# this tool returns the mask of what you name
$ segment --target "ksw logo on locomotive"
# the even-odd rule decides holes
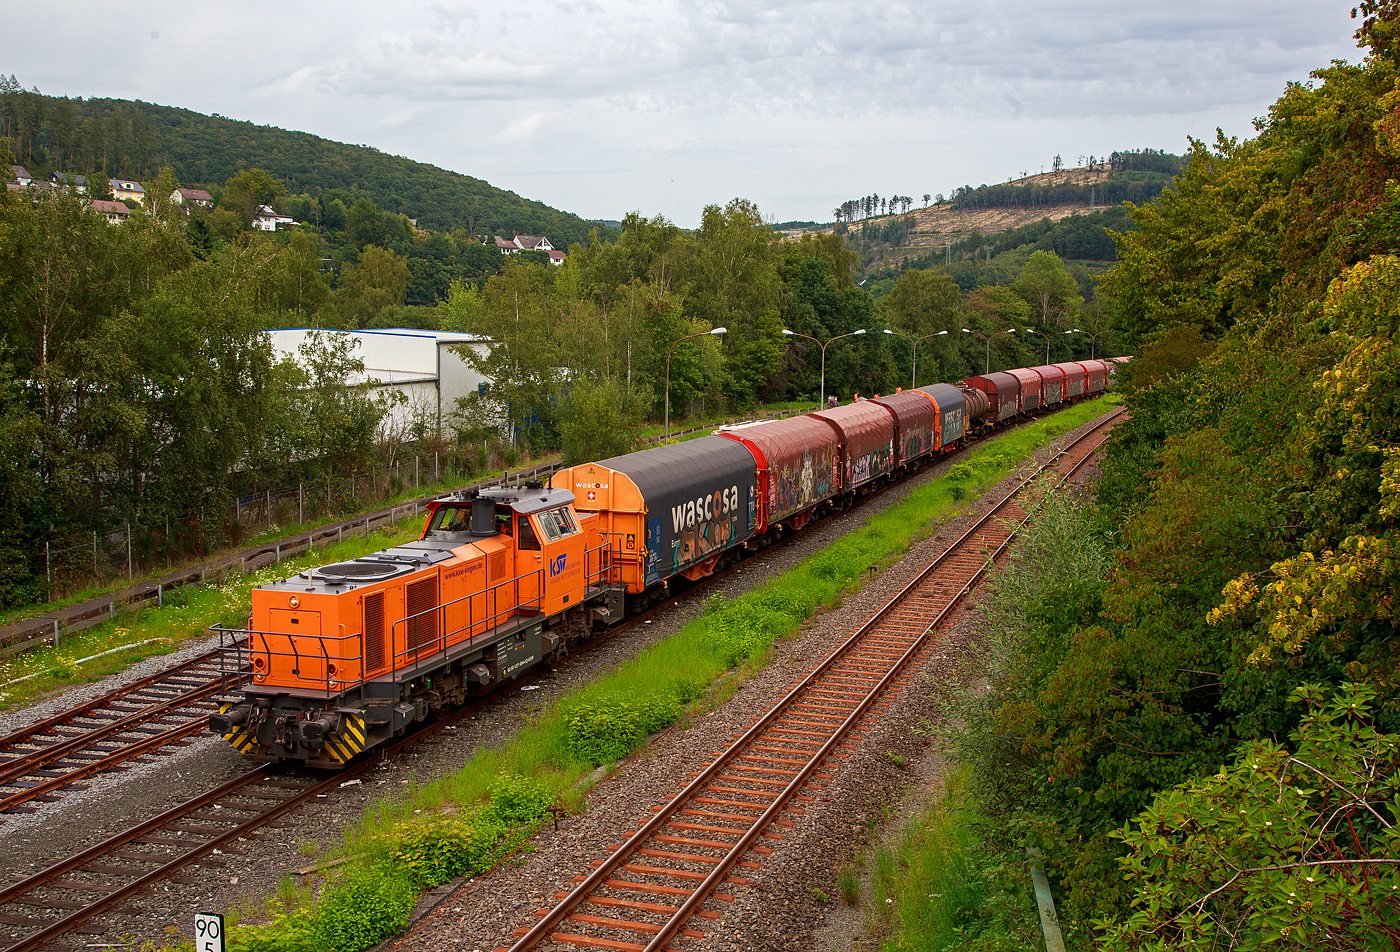
[[[737,484],[728,489],[717,491],[711,495],[706,495],[677,505],[672,508],[673,531],[678,533],[684,529],[692,528],[698,523],[711,520],[730,513],[739,507],[739,494]]]
[[[551,560],[550,565],[550,574],[551,578],[556,577],[564,572],[566,565],[567,554],[562,554]]]

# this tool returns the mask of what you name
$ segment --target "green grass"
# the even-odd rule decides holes
[[[914,950],[972,952],[1007,952],[1036,948],[1039,936],[1026,863],[987,847],[985,840],[988,825],[968,802],[967,769],[949,773],[942,798],[906,827],[891,845],[877,848],[871,890],[877,920],[871,933],[884,935],[883,952],[910,952]]]
[[[397,524],[372,531],[367,537],[350,537],[339,543],[319,547],[304,555],[260,570],[246,577],[236,574],[210,586],[182,588],[166,594],[164,607],[121,610],[112,619],[90,629],[64,636],[57,648],[51,646],[36,648],[0,662],[0,709],[23,706],[48,693],[77,684],[100,680],[144,659],[173,652],[189,640],[203,637],[209,624],[243,626],[249,611],[251,589],[330,562],[348,560],[417,537],[422,517],[401,519]],[[81,664],[77,661],[128,645],[133,646]]]
[[[233,930],[232,952],[255,952],[281,948],[359,950],[342,932],[331,938],[314,924],[332,922],[326,910],[353,910],[356,938],[383,937],[399,926],[405,892],[423,888],[444,875],[477,875],[515,850],[545,821],[549,805],[579,810],[589,772],[640,749],[649,735],[693,713],[716,707],[767,660],[775,642],[794,637],[809,618],[862,586],[868,570],[888,566],[960,508],[959,500],[1001,480],[1030,452],[1105,411],[1102,401],[1073,407],[969,452],[950,475],[914,490],[908,498],[779,577],[735,600],[711,597],[704,615],[594,682],[557,701],[500,747],[480,751],[462,769],[427,784],[374,801],[332,855],[353,860],[338,868],[317,899],[294,909],[282,903],[269,904],[264,923]],[[879,894],[878,928],[887,926],[894,911],[883,912],[888,892]],[[892,853],[880,860],[880,869],[897,870],[897,861]],[[430,848],[434,836],[447,845],[445,852]],[[847,883],[838,883],[844,901],[849,901]]]

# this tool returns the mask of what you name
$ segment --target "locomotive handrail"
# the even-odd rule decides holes
[[[254,656],[261,653],[269,659],[289,657],[295,660],[295,677],[310,684],[320,684],[328,696],[360,685],[366,680],[363,653],[363,633],[332,635],[293,635],[281,632],[212,625],[207,629],[220,635],[221,676],[228,676],[230,666],[226,663],[229,652],[236,652],[236,660],[232,668],[236,687],[267,675],[271,671],[259,672],[253,665]],[[316,638],[327,666],[325,677],[310,678],[301,673],[301,659],[314,656],[301,654],[297,649],[295,638]],[[334,678],[330,669],[333,662],[359,662],[360,672],[357,680]],[[361,649],[359,656],[338,655],[333,657],[326,647],[326,642],[359,641]],[[243,665],[242,656],[245,645],[237,640],[232,644],[223,644],[225,634],[236,638],[247,637],[248,665]],[[268,642],[268,637],[287,638],[291,651],[276,650]],[[255,647],[254,639],[261,643],[261,647]]]
[[[390,632],[399,632],[412,620],[431,613],[439,613],[438,635],[431,641],[393,652],[391,668],[396,675],[399,670],[399,662],[402,657],[404,669],[415,669],[420,666],[418,655],[431,646],[433,654],[447,649],[449,639],[465,631],[471,632],[480,624],[486,624],[486,629],[480,636],[472,634],[465,640],[470,643],[499,627],[503,619],[507,619],[524,608],[542,609],[544,570],[540,568],[490,586],[480,591],[466,594],[450,601],[404,617],[393,623]],[[465,601],[467,604],[468,620],[450,632],[446,631],[446,609]],[[519,597],[519,582],[532,576],[538,576],[538,583],[541,594],[531,601],[522,603]],[[490,611],[491,603],[499,607],[499,590],[507,585],[515,587],[511,608]],[[474,606],[470,600],[484,596],[488,602],[488,612],[480,618],[474,617]],[[406,659],[409,654],[415,655],[412,664]],[[393,643],[397,644],[397,638],[392,638]]]

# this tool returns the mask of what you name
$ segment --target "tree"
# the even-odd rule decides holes
[[[633,450],[640,438],[645,402],[637,393],[630,393],[616,379],[596,382],[580,378],[567,386],[560,418],[560,429],[564,466],[621,455]]]
[[[1288,748],[1268,740],[1252,742],[1216,774],[1180,785],[1157,796],[1121,836],[1129,852],[1119,864],[1135,890],[1132,913],[1104,921],[1104,947],[1110,950],[1167,949],[1280,949],[1393,950],[1400,941],[1400,820],[1395,807],[1400,790],[1400,735],[1377,732],[1369,716],[1376,694],[1366,686],[1344,684],[1334,697],[1316,684],[1293,693],[1311,708]]]
[[[105,422],[89,445],[107,462],[93,479],[108,484],[111,501],[133,521],[150,511],[184,514],[221,498],[229,476],[246,457],[261,416],[261,397],[272,358],[258,309],[258,285],[265,281],[274,249],[260,244],[232,245],[214,258],[162,278],[151,294],[107,323],[85,354],[86,377],[100,383],[92,397],[92,416]]]
[[[218,208],[232,214],[237,221],[240,230],[249,228],[262,206],[270,205],[287,192],[284,184],[270,173],[260,168],[241,170],[226,181],[218,202]]]
[[[961,335],[961,292],[956,283],[946,275],[932,271],[910,270],[900,275],[886,303],[890,328],[916,339],[930,337],[919,345],[919,365],[924,368],[926,379],[945,379],[956,374],[954,368],[961,369],[961,364],[953,357]],[[940,331],[948,331],[946,336],[928,337]]]
[[[1037,250],[1031,254],[1015,283],[1015,290],[1035,311],[1039,324],[1044,328],[1053,328],[1061,326],[1063,317],[1082,305],[1082,299],[1078,293],[1078,284],[1066,270],[1058,256],[1052,252]]]
[[[776,234],[763,221],[757,207],[747,200],[734,199],[722,209],[713,205],[705,207],[689,270],[690,285],[685,314],[710,327],[726,327],[728,331],[724,345],[727,393],[740,405],[749,405],[781,365],[784,347],[778,318],[780,283],[777,271]]]
[[[456,412],[465,429],[498,429],[512,444],[518,437],[539,438],[548,443],[554,432],[560,372],[559,348],[556,342],[554,315],[548,301],[552,277],[544,267],[509,260],[502,274],[488,278],[479,294],[460,285],[454,287],[445,306],[451,324],[488,338],[492,342],[483,355],[474,348],[463,348],[460,355],[481,375],[492,381],[484,391],[468,396]]]
[[[411,276],[407,262],[393,252],[370,244],[364,248],[355,264],[345,266],[341,273],[341,287],[337,296],[337,301],[343,326],[352,328],[365,326],[387,307],[402,304]]]

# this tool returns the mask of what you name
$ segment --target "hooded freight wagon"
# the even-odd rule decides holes
[[[837,432],[842,459],[840,487],[849,493],[873,484],[894,468],[894,417],[887,407],[870,401],[863,401],[816,412],[809,415],[827,423]]]
[[[987,396],[989,403],[989,414],[993,423],[999,423],[1015,417],[1020,411],[1020,380],[1006,372],[994,372],[989,374],[974,376],[963,381],[961,386],[979,390]]]
[[[840,447],[837,432],[830,424],[809,414],[788,419],[746,424],[721,429],[718,435],[747,450],[757,468],[758,503],[756,533],[764,533],[790,519],[792,528],[799,528],[809,520],[811,511],[818,504],[841,492],[843,484]]]
[[[553,475],[551,486],[573,492],[580,512],[596,512],[611,560],[611,582],[634,594],[677,573],[696,580],[712,572],[720,556],[753,536],[758,518],[757,468],[753,457],[744,446],[712,435],[683,443],[665,446],[563,469]]]
[[[937,410],[935,441],[935,448],[941,450],[950,449],[962,439],[966,430],[966,399],[958,388],[948,384],[936,384],[920,388],[917,391],[933,402]]]
[[[915,391],[904,391],[875,398],[869,402],[885,406],[895,418],[895,433],[894,444],[897,455],[895,466],[907,465],[934,451],[936,447],[937,407],[925,395]]]

